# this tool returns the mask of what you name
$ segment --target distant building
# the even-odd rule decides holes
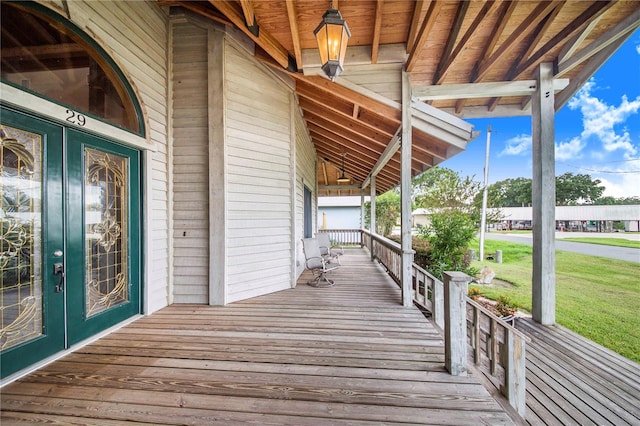
[[[580,205],[578,206],[557,206],[555,211],[556,229],[561,231],[594,232],[612,232],[618,228],[623,229],[628,232],[640,232],[640,205]],[[532,207],[509,207],[500,209],[504,219],[500,224],[495,224],[496,228],[505,227],[509,229],[532,229]],[[618,226],[614,226],[617,222]]]
[[[361,196],[342,197],[318,197],[318,229],[359,229],[363,227],[361,216]]]
[[[612,232],[616,230],[623,230],[627,232],[640,232],[640,205],[580,205],[578,206],[557,206],[555,211],[556,229],[560,231],[589,232]],[[532,229],[532,207],[508,207],[499,209],[491,209],[500,211],[503,218],[501,222],[488,225],[489,229],[500,230]],[[413,226],[429,226],[431,210],[420,208],[413,211]]]

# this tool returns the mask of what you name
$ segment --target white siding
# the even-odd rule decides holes
[[[208,59],[207,53],[208,31],[183,21],[172,23],[171,27],[172,35],[171,57],[172,65],[172,116],[173,144],[172,148],[173,182],[173,302],[178,303],[208,303],[209,270],[209,257],[208,149],[208,110],[207,81]]]
[[[113,58],[133,87],[142,107],[147,133],[147,141],[154,150],[146,156],[145,174],[148,180],[146,186],[145,225],[148,254],[146,252],[145,301],[147,314],[167,305],[168,301],[169,251],[168,193],[167,116],[167,40],[168,18],[164,11],[153,1],[109,2],[83,1],[65,2],[69,12],[68,18],[81,29],[94,37],[95,41]],[[42,3],[67,16],[61,1]]]
[[[290,91],[252,58],[238,48],[234,42],[229,41],[225,49],[225,108],[227,208],[227,303],[290,288],[292,262],[291,241],[293,234],[291,227],[291,188],[290,165],[291,160],[290,109]]]
[[[312,226],[316,229],[317,216],[316,215],[317,208],[316,183],[317,178],[316,167],[316,154],[300,110],[296,108],[297,113],[295,118],[296,134],[296,195],[295,199],[296,219],[296,250],[297,254],[296,273],[296,279],[304,270],[304,266],[305,260],[301,240],[304,236],[304,186],[306,185],[312,192]]]

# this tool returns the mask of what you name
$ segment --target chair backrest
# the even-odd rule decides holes
[[[319,248],[322,255],[326,255],[330,254],[331,245],[330,241],[329,234],[325,232],[319,232],[315,234],[318,241]]]
[[[306,262],[306,268],[311,269],[323,268],[323,264],[320,249],[317,238],[302,238],[303,247],[303,251],[305,256]]]

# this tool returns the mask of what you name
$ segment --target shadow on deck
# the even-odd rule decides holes
[[[416,308],[402,308],[399,289],[363,249],[351,249],[343,258],[343,267],[332,273],[336,281],[335,287],[319,289],[304,285],[310,276],[305,272],[296,288],[221,307],[174,305],[139,320],[3,388],[1,399],[3,424],[46,422],[104,424],[146,423],[153,424],[336,424],[512,424],[511,420],[475,377],[451,377],[443,368],[444,353],[442,335]]]

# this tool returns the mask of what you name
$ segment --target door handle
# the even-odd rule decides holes
[[[64,276],[65,276],[64,271],[64,267],[63,263],[54,263],[53,266],[53,274],[56,275],[60,275],[59,281],[58,282],[55,287],[55,292],[58,293],[62,292],[63,290]]]

